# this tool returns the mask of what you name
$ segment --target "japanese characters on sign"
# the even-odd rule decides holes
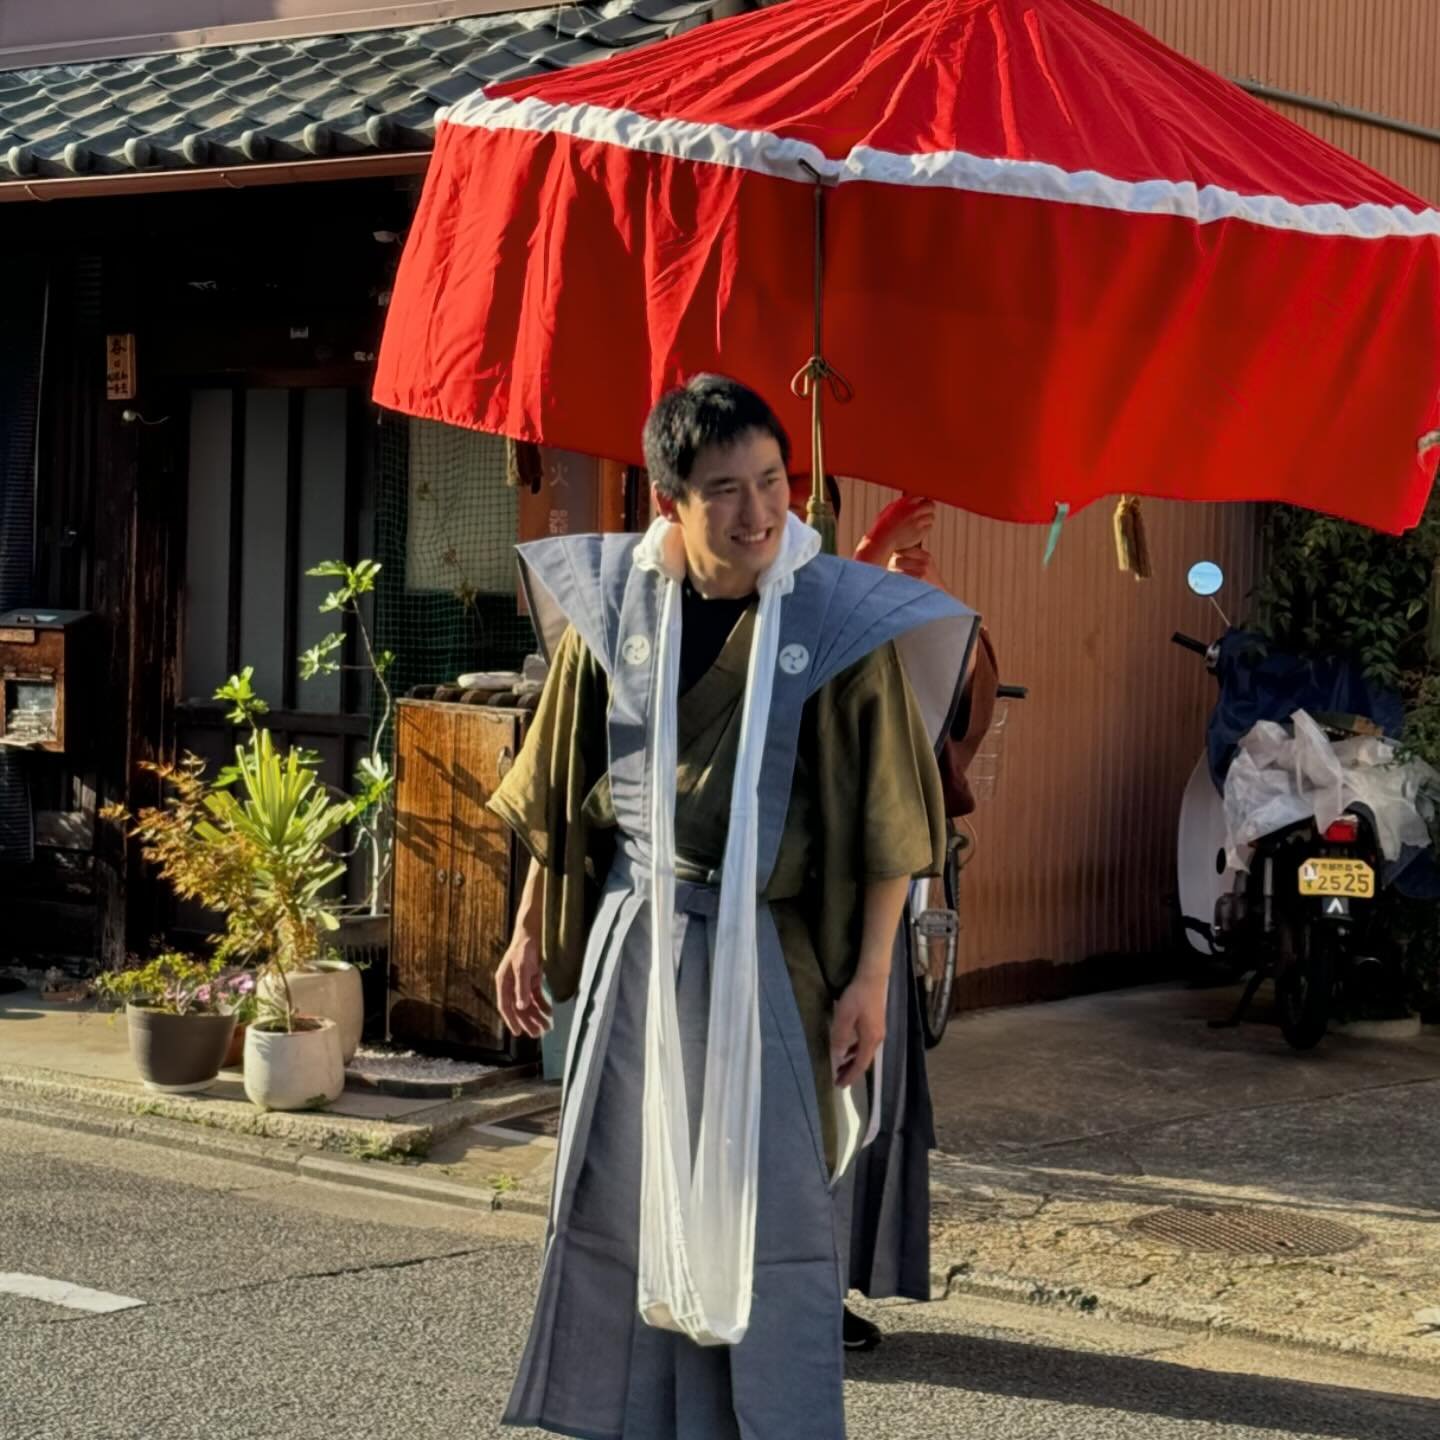
[[[136,396],[135,340],[134,334],[118,334],[106,336],[106,387],[108,400],[132,401]]]

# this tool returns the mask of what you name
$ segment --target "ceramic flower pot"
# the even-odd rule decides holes
[[[343,1064],[348,1064],[360,1042],[364,1017],[363,992],[359,970],[345,961],[325,961],[310,970],[290,972],[287,977],[292,1003],[297,1013],[328,1018],[336,1023]],[[283,999],[284,987],[278,977],[267,974],[261,979],[259,991],[262,997],[277,1000]]]
[[[237,1024],[234,1029],[221,1066],[222,1069],[238,1069],[242,1066],[245,1037],[248,1026]]]
[[[146,1088],[163,1092],[188,1092],[206,1089],[218,1075],[235,1027],[234,1015],[201,1014],[173,1015],[127,1003],[127,1025],[131,1055]]]
[[[289,1111],[315,1108],[336,1100],[344,1089],[345,1079],[338,1028],[332,1019],[316,1017],[296,1017],[301,1026],[291,1033],[263,1030],[252,1026],[247,1029],[244,1053],[244,1087],[248,1097],[259,1109]]]

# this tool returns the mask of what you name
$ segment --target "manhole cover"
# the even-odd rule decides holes
[[[1280,1211],[1245,1208],[1170,1207],[1135,1217],[1128,1228],[1146,1237],[1190,1249],[1242,1254],[1325,1255],[1348,1251],[1364,1243],[1368,1237],[1360,1230],[1334,1221]]]

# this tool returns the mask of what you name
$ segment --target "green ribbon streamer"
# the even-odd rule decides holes
[[[1058,546],[1063,526],[1070,512],[1070,505],[1065,502],[1059,502],[1056,507],[1055,516],[1051,525],[1042,562],[1042,568],[1049,566]]]

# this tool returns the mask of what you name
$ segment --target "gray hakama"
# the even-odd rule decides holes
[[[535,1318],[504,1421],[592,1440],[842,1440],[844,1433],[841,1317],[850,1235],[828,1172],[811,1059],[770,905],[756,902],[762,1095],[753,1305],[748,1331],[737,1346],[704,1346],[642,1322],[636,1305],[649,930],[647,731],[654,646],[636,640],[657,635],[657,580],[630,564],[636,537],[580,537],[522,548],[533,613],[551,637],[558,607],[603,666],[609,679],[608,776],[620,842],[586,946],[567,1064],[551,1223]],[[760,787],[758,890],[763,894],[780,848],[804,703],[823,683],[885,642],[925,624],[944,630],[937,643],[963,653],[974,618],[938,590],[821,556],[801,569],[781,611],[781,643],[792,659],[776,674]],[[681,877],[676,896],[677,1001],[692,1137],[698,1128],[708,1034],[709,979],[719,891]]]
[[[936,1142],[918,994],[909,951],[908,914],[896,944],[887,1005],[887,1033],[882,1069],[882,1121],[874,1142],[859,1154],[853,1167],[848,1286],[872,1298],[902,1297],[921,1301],[930,1299],[930,1215],[929,1154]]]

